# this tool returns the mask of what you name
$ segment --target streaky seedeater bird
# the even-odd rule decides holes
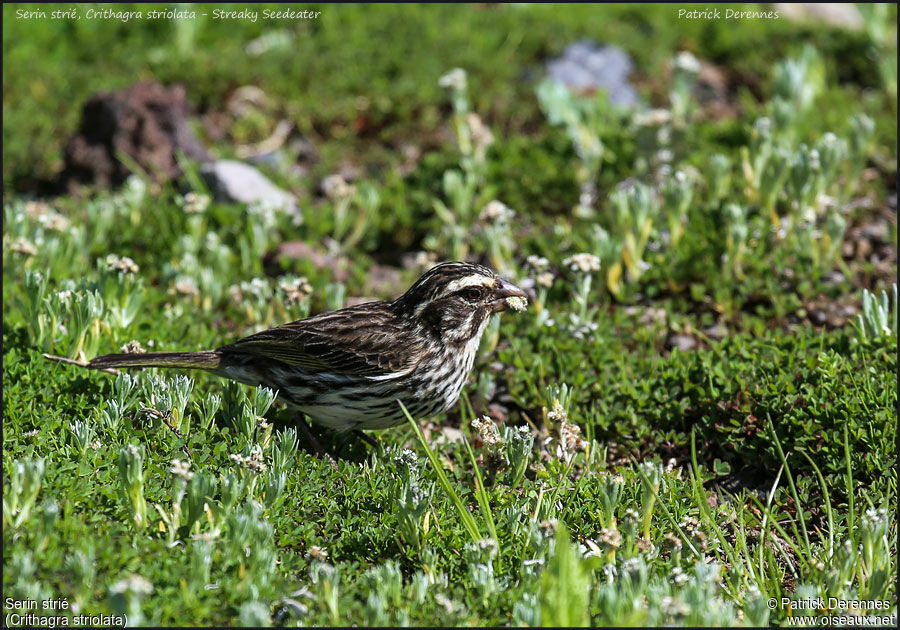
[[[447,261],[425,272],[404,294],[392,301],[375,301],[295,321],[248,336],[210,351],[101,355],[90,361],[88,367],[97,369],[145,367],[199,369],[252,386],[262,385],[278,391],[278,398],[289,407],[307,415],[314,423],[338,431],[388,428],[406,421],[398,401],[402,402],[413,417],[426,417],[449,410],[456,402],[472,368],[482,335],[492,315],[510,308],[524,309],[528,299],[522,290],[482,265]]]

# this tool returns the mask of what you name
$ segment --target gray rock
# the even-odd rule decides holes
[[[706,336],[714,340],[721,340],[729,335],[729,331],[727,327],[720,322],[717,323],[707,328],[703,331]]]
[[[677,348],[681,351],[685,352],[693,350],[697,347],[697,343],[693,336],[680,334],[672,334],[666,341],[666,347],[671,350],[672,349]]]
[[[551,77],[561,82],[574,91],[583,92],[597,89],[606,91],[611,103],[618,106],[629,107],[636,105],[639,101],[637,91],[626,81],[633,68],[633,62],[626,52],[615,46],[598,46],[592,42],[584,40],[569,45],[560,58],[548,62],[547,67]]]
[[[219,160],[202,168],[201,173],[214,197],[221,202],[235,202],[251,204],[261,203],[299,218],[299,208],[293,195],[279,188],[253,166],[233,160]]]
[[[797,22],[821,22],[829,25],[854,31],[862,31],[865,26],[864,20],[858,8],[851,3],[774,3],[773,8],[789,20]]]

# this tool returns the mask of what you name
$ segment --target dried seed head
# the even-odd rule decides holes
[[[123,345],[120,349],[123,353],[130,354],[142,354],[146,353],[146,349],[144,349],[140,342],[136,340],[133,340]]]
[[[491,131],[483,122],[479,115],[471,111],[466,118],[471,134],[472,140],[475,146],[480,149],[486,149],[494,143],[494,137]]]
[[[38,251],[35,245],[26,239],[21,237],[10,244],[10,250],[14,252],[28,257],[36,255]]]
[[[525,311],[527,307],[528,302],[527,298],[516,296],[512,296],[514,297],[509,297],[505,300],[508,306],[513,310],[519,312]]]
[[[547,288],[551,287],[555,279],[555,276],[552,272],[546,271],[538,274],[535,279],[536,283],[540,286]]]
[[[174,288],[178,294],[188,296],[200,296],[200,291],[191,279],[185,279],[185,280],[181,280],[175,283]]]
[[[329,555],[326,549],[314,545],[309,547],[308,552],[308,557],[312,559],[320,562],[324,562],[328,560]]]
[[[327,198],[333,202],[342,201],[350,198],[355,194],[356,190],[354,186],[350,184],[339,174],[334,174],[326,177],[322,182],[322,189]]]
[[[476,418],[472,420],[471,425],[477,432],[485,446],[492,447],[498,446],[503,444],[503,440],[495,423],[488,416],[483,416],[480,420]]]

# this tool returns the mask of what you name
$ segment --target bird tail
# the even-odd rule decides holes
[[[95,357],[86,366],[93,369],[118,368],[134,368],[157,367],[214,370],[221,366],[222,360],[222,355],[215,351],[204,351],[200,352],[183,352],[136,354],[108,354]]]

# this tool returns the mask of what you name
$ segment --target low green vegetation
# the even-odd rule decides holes
[[[863,613],[897,618],[896,8],[867,6],[861,31],[774,21],[675,20],[666,6],[323,6],[318,20],[292,23],[214,21],[24,22],[4,6],[3,455],[3,596],[17,601],[66,599],[66,615],[126,615],[133,625],[785,625],[791,616],[848,614],[840,610],[800,611],[781,601],[882,600],[887,608]],[[362,297],[394,298],[434,261],[465,258],[488,264],[535,294],[528,309],[492,322],[458,410],[377,433],[380,450],[346,435],[319,434],[339,466],[317,458],[274,392],[231,384],[204,374],[147,370],[114,376],[43,358],[46,353],[78,362],[125,347],[150,351],[201,350]],[[61,166],[60,155],[86,97],[146,78],[185,83],[198,111],[198,130],[218,156],[267,137],[282,119],[316,146],[318,158],[300,169],[288,159],[261,168],[300,199],[301,219],[264,206],[213,201],[195,164],[183,159],[184,181],[161,183],[136,173],[119,189],[45,198],[34,195]],[[582,37],[618,45],[633,57],[641,108],[614,108],[603,92],[575,94],[547,78],[543,63]],[[234,115],[225,104],[234,89],[248,83],[263,89],[269,105]],[[217,114],[225,133],[209,139],[202,123]],[[299,241],[310,253],[292,258],[282,245]],[[710,98],[709,72],[725,76]]]

